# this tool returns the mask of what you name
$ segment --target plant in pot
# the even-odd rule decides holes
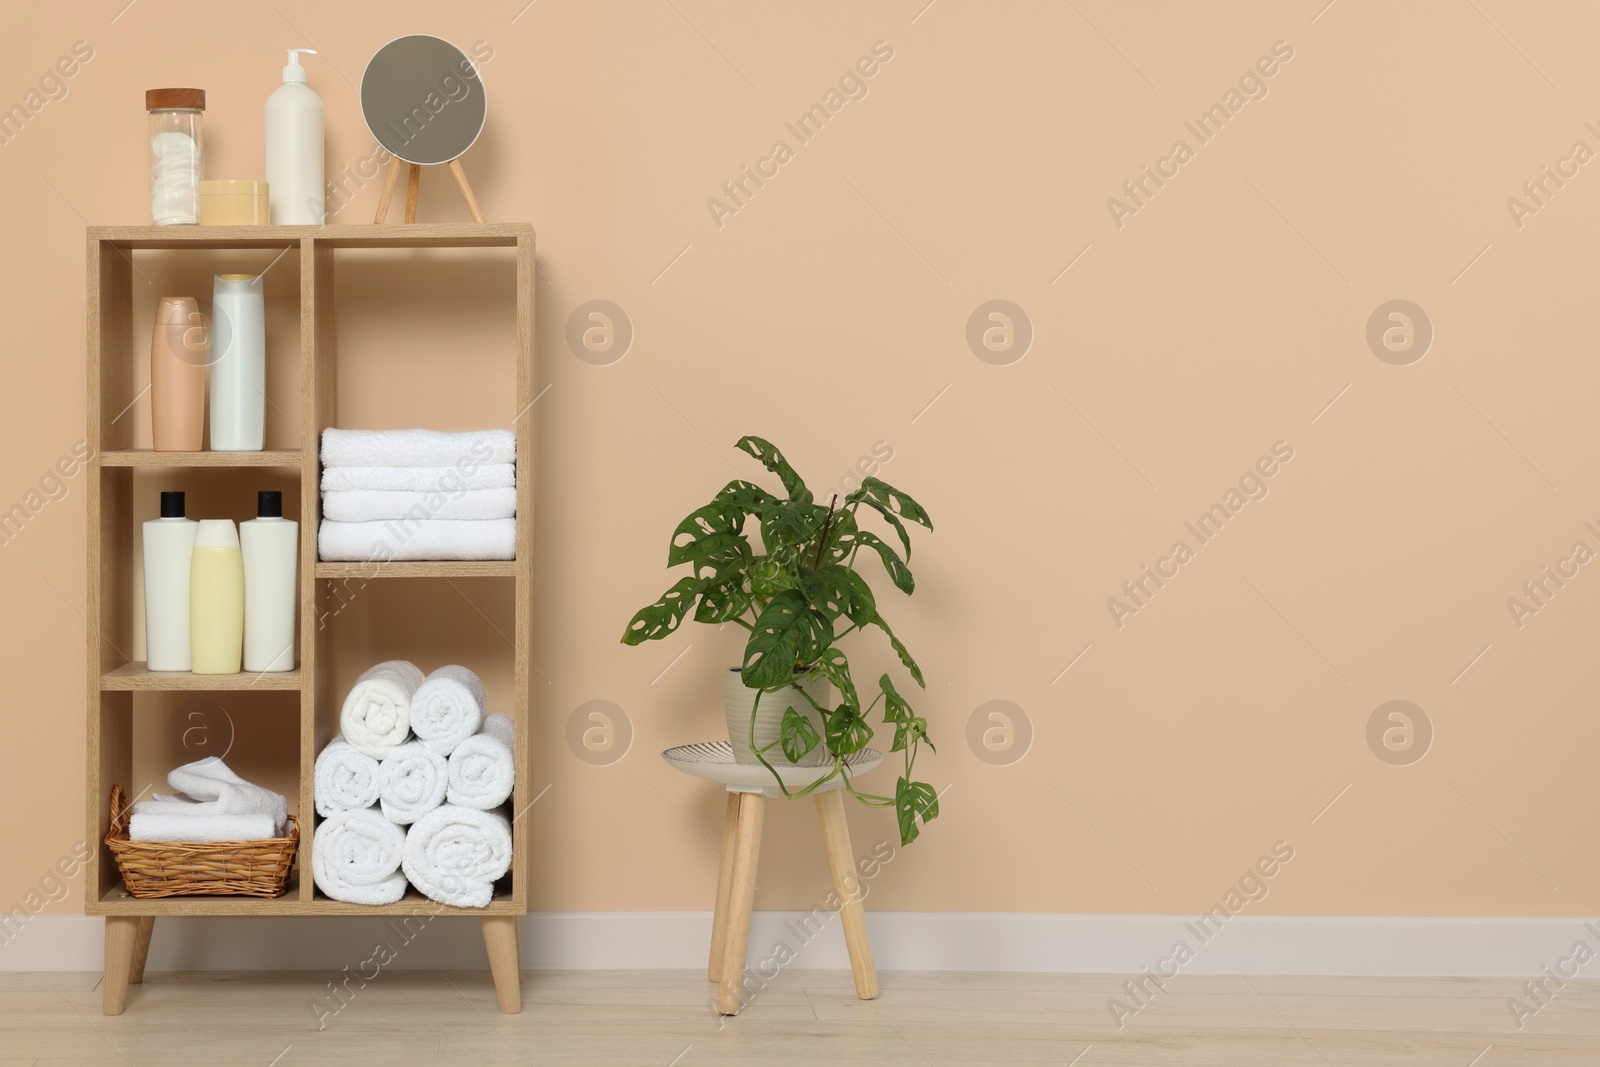
[[[742,664],[725,675],[724,696],[735,759],[765,766],[786,796],[805,796],[838,777],[848,792],[866,805],[895,808],[902,844],[910,843],[940,810],[933,786],[912,777],[919,746],[927,742],[927,726],[884,673],[870,704],[864,707],[839,639],[871,626],[880,629],[917,685],[925,686],[920,668],[879,612],[875,595],[854,568],[863,549],[880,560],[894,586],[909,596],[914,590],[908,522],[932,530],[930,516],[913,498],[872,476],[845,497],[820,504],[776,447],[761,438],[745,436],[735,446],[762,463],[783,484],[783,497],[745,480],[733,480],[676,527],[669,546],[668,567],[690,564],[693,571],[630,620],[621,641],[632,646],[672,634],[691,611],[696,622],[719,625],[734,621],[749,631]],[[866,748],[876,735],[868,718],[881,701],[883,724],[894,728],[891,752],[904,752],[904,768],[892,798],[861,792],[851,781],[850,756]],[[874,512],[894,530],[905,554],[856,522],[862,506]],[[818,778],[791,793],[774,764],[817,766]],[[758,553],[744,532],[747,519],[756,519],[763,551]]]

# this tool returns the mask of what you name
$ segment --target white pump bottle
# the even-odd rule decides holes
[[[289,49],[287,65],[282,69],[283,84],[270,95],[265,105],[265,168],[269,191],[269,219],[273,225],[321,225],[325,220],[324,195],[324,172],[323,105],[317,94],[306,85],[306,72],[298,60],[301,53],[317,54],[311,49]]]

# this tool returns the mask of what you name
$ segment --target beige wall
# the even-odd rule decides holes
[[[875,582],[930,678],[918,700],[940,749],[921,769],[944,793],[944,814],[874,884],[874,907],[916,910],[1193,912],[1210,906],[1280,839],[1295,849],[1256,913],[1573,915],[1595,911],[1600,863],[1584,844],[1597,794],[1593,565],[1517,626],[1506,601],[1580,542],[1600,550],[1600,476],[1594,473],[1596,165],[1585,165],[1535,213],[1514,218],[1506,200],[1583,142],[1600,150],[1591,49],[1600,16],[1582,5],[1334,3],[1192,5],[896,3],[757,6],[696,0],[606,4],[430,4],[133,5],[115,20],[116,1],[19,9],[0,38],[0,103],[11,103],[81,39],[95,55],[0,153],[8,346],[0,507],[20,501],[83,434],[82,226],[146,219],[142,89],[191,83],[208,89],[207,166],[211,176],[260,176],[261,109],[288,46],[317,46],[310,80],[326,101],[330,168],[368,154],[352,84],[376,45],[418,30],[489,46],[490,125],[465,165],[491,218],[531,221],[539,233],[538,338],[536,705],[536,909],[690,909],[710,906],[721,797],[663,766],[658,750],[721,731],[717,671],[737,657],[737,634],[692,627],[645,649],[617,644],[625,620],[673,580],[661,567],[671,526],[730,477],[759,471],[730,446],[744,432],[771,437],[820,488],[884,441],[894,454],[881,473],[927,505],[938,531],[917,541],[912,601]],[[82,833],[83,476],[0,550],[8,674],[0,904],[8,910]],[[341,419],[351,425],[499,423],[509,417],[493,278],[474,259],[413,279],[373,263],[343,274]],[[338,618],[342,677],[394,653],[481,663],[502,696],[508,599],[491,584],[372,591]],[[269,700],[212,710],[141,704],[140,773],[153,776],[228,731],[240,769],[288,784],[290,717]],[[771,812],[758,907],[810,906],[827,887],[808,805]],[[579,361],[564,339],[573,309],[596,298],[623,306],[636,334],[626,358],[605,367]],[[1420,304],[1436,332],[1425,358],[1403,367],[1379,360],[1365,338],[1373,310],[1396,298]],[[1019,304],[1036,334],[1024,359],[1001,367],[979,360],[965,339],[973,309],[994,298]],[[583,763],[566,744],[568,717],[588,700],[615,701],[632,721],[632,748],[608,767]],[[1380,761],[1366,738],[1375,707],[1413,700],[1433,725],[1431,752],[1408,767]],[[992,699],[1020,706],[1034,736],[1023,759],[995,766],[968,744],[969,718]],[[810,144],[784,129],[881,40],[894,54]],[[1185,529],[1279,441],[1294,453],[1208,545]],[[1294,53],[1209,144],[1185,129],[1281,41]],[[795,156],[719,227],[706,201],[780,138]],[[1194,555],[1120,628],[1106,602],[1183,539]],[[1183,138],[1194,152],[1145,205],[1115,220],[1106,202]],[[140,313],[168,288],[203,287],[212,262],[148,257]],[[244,515],[254,482],[216,474],[194,487],[217,510]],[[276,291],[274,360],[292,350],[292,261]],[[466,217],[439,174],[427,175],[425,218]],[[893,834],[889,816],[852,812],[858,849]],[[858,642],[860,677],[887,666],[886,648]],[[368,183],[340,221],[369,220],[377,189]],[[274,396],[294,396],[292,372],[273,376]]]

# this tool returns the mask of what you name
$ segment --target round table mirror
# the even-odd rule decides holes
[[[475,142],[484,127],[487,111],[486,92],[477,68],[466,54],[449,42],[426,34],[399,37],[380,48],[369,61],[360,84],[360,104],[367,127],[379,144],[397,158],[411,164],[445,164],[462,156]]]

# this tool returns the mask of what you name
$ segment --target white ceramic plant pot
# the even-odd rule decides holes
[[[757,748],[773,747],[763,752],[768,762],[774,765],[793,763],[783,753],[778,741],[785,710],[791,706],[811,721],[819,739],[818,743],[799,763],[806,766],[821,765],[827,761],[826,748],[822,741],[824,726],[821,714],[793,687],[777,693],[764,693],[743,685],[740,669],[735,666],[724,673],[724,704],[733,755],[737,763],[755,765],[761,763],[750,746],[752,708],[755,712],[754,736]],[[807,687],[807,692],[818,705],[828,707],[829,682],[820,678]]]

